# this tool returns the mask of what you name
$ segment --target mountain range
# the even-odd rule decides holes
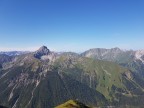
[[[5,106],[9,108],[53,108],[59,105],[64,103],[69,100],[77,100],[72,103],[79,102],[91,107],[105,107],[128,108],[143,108],[144,104],[143,102],[144,96],[144,51],[142,50],[137,51],[129,50],[125,51],[118,48],[114,48],[110,49],[99,48],[91,49],[80,54],[69,52],[58,53],[50,51],[46,46],[41,46],[37,51],[33,52],[29,52],[21,53],[17,55],[0,54],[0,105]]]
[[[144,77],[144,71],[143,73],[144,67],[144,50],[139,50],[135,51],[131,50],[122,50],[118,48],[106,49],[94,48],[96,49],[91,49],[81,54],[82,56],[90,58],[102,60],[114,62],[119,64],[130,69],[132,71],[138,74],[139,75]]]
[[[1,51],[0,54],[4,54],[10,56],[16,56],[28,53],[31,51]]]

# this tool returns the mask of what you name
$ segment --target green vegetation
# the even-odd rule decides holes
[[[65,104],[62,105],[61,104],[68,101],[66,104],[72,104],[76,107],[80,108],[81,102],[88,106],[95,107],[115,106],[118,108],[126,108],[122,106],[126,106],[128,108],[129,106],[133,107],[140,106],[138,107],[144,106],[144,104],[142,101],[144,98],[144,80],[132,71],[124,67],[123,67],[116,63],[108,61],[96,60],[90,58],[82,57],[77,54],[73,53],[65,53],[60,55],[54,62],[45,61],[35,58],[30,54],[19,56],[15,62],[11,63],[12,67],[5,68],[0,70],[0,104],[5,106],[12,107],[16,104],[16,108],[53,108],[58,105],[61,106],[55,108],[62,108]],[[76,99],[78,101],[72,101]]]
[[[87,106],[82,103],[78,102],[79,101],[70,100],[66,102],[65,103],[60,105],[54,108],[91,108]]]
[[[103,94],[109,99],[109,92],[113,84],[120,88],[124,88],[125,86],[121,83],[122,81],[122,73],[127,72],[128,70],[124,68],[123,68],[117,64],[111,62],[95,60],[88,58],[77,58],[76,62],[74,57],[74,59],[70,59],[69,57],[64,57],[62,56],[57,62],[56,66],[58,66],[62,72],[63,72],[69,75],[73,78],[83,83],[83,79],[87,79],[84,83],[90,87],[97,90]],[[92,85],[98,85],[96,86],[90,86]],[[71,61],[71,63],[67,63],[70,61]],[[59,67],[58,65],[59,63]],[[96,84],[93,84],[94,83]]]

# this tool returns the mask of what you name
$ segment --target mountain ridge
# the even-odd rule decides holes
[[[70,52],[60,53],[60,54],[50,51],[47,47],[43,46],[38,50],[30,53],[24,54],[17,56],[15,56],[13,60],[7,63],[4,63],[2,69],[0,69],[0,104],[6,106],[16,108],[42,108],[40,107],[47,108],[51,108],[56,106],[66,101],[71,99],[78,100],[87,105],[94,106],[107,106],[111,105],[115,106],[126,105],[135,106],[139,104],[139,106],[143,106],[143,103],[141,103],[141,99],[143,99],[144,91],[144,80],[135,73],[125,66],[119,64],[113,61],[98,60],[97,58],[86,57],[80,54]],[[111,50],[113,51],[121,52],[122,51],[116,48]]]

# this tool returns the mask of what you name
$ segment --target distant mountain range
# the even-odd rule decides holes
[[[83,105],[91,107],[108,107],[112,106],[118,108],[143,108],[144,104],[143,102],[144,98],[144,55],[143,51],[124,51],[118,48],[106,49],[97,48],[95,49],[91,49],[80,54],[69,52],[58,53],[50,51],[46,46],[43,46],[34,52],[28,52],[16,54],[12,55],[0,54],[0,105],[2,105],[11,108],[65,108],[63,103],[67,101],[69,106],[71,103],[77,106],[77,103],[83,103]],[[77,108],[85,108],[80,106]],[[78,101],[71,101],[76,100]]]
[[[132,71],[138,74],[139,75],[144,77],[144,71],[143,73],[144,67],[144,50],[136,50],[138,51],[128,50],[126,51],[125,49],[125,51],[118,48],[106,49],[94,48],[96,49],[91,49],[81,54],[82,56],[95,59],[101,60],[110,61],[120,64],[120,65],[128,68]]]
[[[7,52],[1,51],[0,54],[4,54],[10,56],[15,56],[25,54],[31,52],[29,51],[5,51]]]

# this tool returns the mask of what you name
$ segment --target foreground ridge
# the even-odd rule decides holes
[[[87,106],[84,104],[80,102],[74,100],[70,100],[54,108],[93,108],[91,107]]]

